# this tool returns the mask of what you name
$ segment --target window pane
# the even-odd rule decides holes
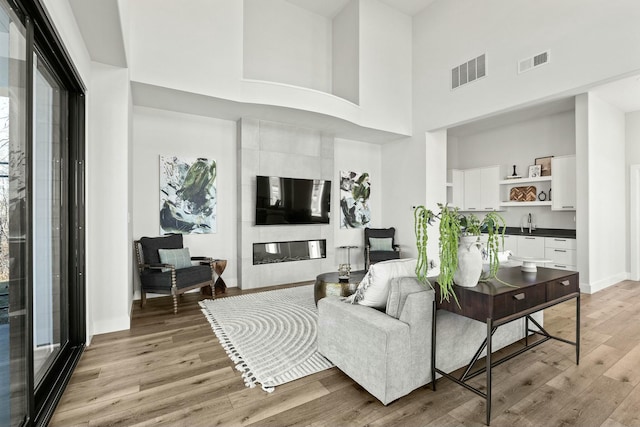
[[[63,251],[63,204],[61,186],[62,181],[61,144],[63,131],[62,116],[63,93],[57,84],[40,61],[36,61],[35,80],[34,118],[33,181],[32,201],[33,205],[33,293],[34,373],[37,386],[55,359],[67,339],[65,315],[65,299],[61,263],[61,255]]]
[[[26,277],[25,260],[26,248],[25,233],[27,196],[25,175],[26,107],[25,77],[26,73],[26,41],[24,28],[14,16],[4,1],[0,0],[0,425],[19,426],[26,416],[27,382],[26,331]]]

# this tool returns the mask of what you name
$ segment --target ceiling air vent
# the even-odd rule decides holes
[[[530,70],[548,63],[550,59],[550,51],[549,50],[525,59],[518,61],[518,72],[519,74]]]
[[[451,69],[451,90],[486,76],[486,55],[483,54]]]

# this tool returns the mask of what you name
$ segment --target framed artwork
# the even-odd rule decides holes
[[[532,165],[530,166],[529,167],[529,178],[533,178],[540,177],[541,175],[541,165]]]
[[[535,161],[535,165],[540,165],[541,167],[541,172],[540,176],[551,176],[552,171],[551,170],[551,160],[554,156],[548,156],[546,157],[536,158]]]
[[[204,158],[185,158],[174,156],[160,156],[160,234],[174,233],[187,234],[202,234],[215,233],[217,228],[216,160]]]
[[[364,228],[370,223],[371,219],[370,207],[368,203],[370,195],[370,182],[368,173],[360,173],[349,171],[341,171],[340,184],[340,228]]]

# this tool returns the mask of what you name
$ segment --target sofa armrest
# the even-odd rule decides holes
[[[341,370],[348,375],[383,403],[387,404],[414,389],[413,372],[409,373],[405,367],[411,351],[410,332],[409,325],[370,307],[345,303],[334,297],[327,297],[318,301],[318,350]]]

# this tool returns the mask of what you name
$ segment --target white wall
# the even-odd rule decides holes
[[[348,4],[333,18],[332,23],[332,93],[337,96],[344,98],[356,104],[360,103],[359,102],[359,1],[357,0],[350,0]]]
[[[528,177],[528,167],[534,164],[536,158],[550,156],[559,156],[575,154],[575,112],[571,110],[497,127],[480,132],[448,138],[449,152],[447,160],[448,168],[463,169],[497,165],[501,166],[502,176],[511,175],[515,163],[518,174],[524,177]],[[554,228],[575,229],[574,212],[566,212],[552,211],[550,207],[508,207],[501,213],[508,226],[519,227],[524,216],[531,212],[537,228]],[[507,200],[507,194],[502,194],[503,199]],[[538,192],[544,188],[539,186]]]
[[[555,96],[640,69],[640,4],[635,0],[620,0],[613,4],[600,0],[543,0],[535,1],[521,0],[457,1],[437,0],[414,18],[414,61],[418,61],[420,73],[415,75],[414,96],[421,97],[425,107],[425,113],[415,118],[424,122],[428,129],[445,127],[506,109]],[[487,77],[452,91],[450,87],[451,68],[483,53],[487,54]],[[547,50],[551,49],[551,60],[549,64],[522,74],[517,74],[517,61]]]
[[[351,245],[359,247],[350,251],[352,270],[364,269],[364,229],[340,229],[340,173],[350,171],[361,173],[365,172],[369,173],[371,188],[371,193],[369,203],[371,211],[371,228],[382,228],[395,227],[396,225],[385,221],[382,207],[383,193],[383,181],[381,165],[382,161],[381,157],[382,149],[380,145],[357,141],[336,138],[334,150],[334,167],[333,180],[332,221],[334,229],[334,240],[336,248],[335,257],[335,266],[336,271],[338,264],[347,262],[347,251],[337,247]],[[396,243],[401,244],[401,252],[405,249],[402,245],[408,243],[396,239]]]
[[[640,165],[640,111],[625,114],[626,162],[626,182],[628,186],[626,209],[627,214],[626,223],[627,231],[629,229],[627,247],[628,254],[627,261],[627,271],[632,273],[631,280],[639,280],[638,276],[640,264],[640,259],[631,259],[632,256],[639,257],[640,255],[638,248],[640,248],[640,235],[637,235],[638,225],[638,219],[630,216],[632,212],[632,203],[637,204],[640,200],[640,194],[636,191],[634,200],[631,192],[635,188],[631,180],[633,179],[630,172],[630,167],[634,165]]]
[[[183,235],[184,246],[188,247],[192,256],[209,256],[215,258],[228,260],[227,267],[222,276],[228,286],[233,287],[237,286],[236,237],[237,210],[236,173],[236,122],[134,106],[133,123],[134,132],[132,161],[134,165],[133,184],[133,237],[137,239],[144,236],[154,237],[160,234],[159,217],[159,155],[172,155],[186,157],[204,157],[216,160],[217,166],[216,188],[217,192],[217,232],[211,234]],[[135,276],[135,296],[139,298],[140,280]],[[136,271],[130,272],[136,276]]]
[[[376,128],[383,123],[407,135],[411,134],[412,119],[413,115],[411,106],[412,94],[412,19],[378,0],[360,0],[360,105],[366,114],[366,120],[362,125]]]
[[[242,74],[243,2],[238,0],[191,0],[186,8],[184,3],[173,0],[137,0],[129,2],[129,19],[131,80],[195,93],[212,94],[225,98],[237,94]]]
[[[87,219],[87,270],[86,279],[90,298],[89,311],[93,334],[115,331],[129,328],[131,294],[130,290],[132,262],[127,249],[131,244],[128,221],[129,154],[129,89],[128,70],[92,62],[91,84],[91,95],[88,108],[89,112],[86,169],[87,174],[86,191]]]
[[[595,292],[627,278],[627,252],[626,205],[627,195],[625,151],[625,114],[592,93],[580,96],[578,103],[587,104],[586,120],[584,120],[584,107],[580,105],[581,120],[576,113],[576,126],[586,126],[586,147],[584,147],[584,130],[580,131],[579,148],[577,154],[577,162],[586,164],[588,175],[588,196],[586,206],[588,214],[588,223],[578,223],[579,234],[586,234],[589,238],[589,247],[579,246],[579,267],[581,274],[581,281],[588,292]],[[578,195],[585,181],[578,170]],[[581,217],[583,208],[579,198],[578,211]],[[582,275],[582,271],[588,271],[587,283]],[[584,259],[584,251],[589,251]]]
[[[626,129],[625,133],[626,137],[626,162],[627,166],[635,164],[640,164],[640,110],[625,114],[625,121]]]
[[[244,49],[243,53],[244,77],[250,79],[264,80],[295,85],[331,93],[332,43],[331,20],[283,0],[244,0]]]
[[[410,132],[411,114],[411,18],[386,7],[377,0],[367,0],[361,5],[360,30],[360,106],[329,93],[331,86],[325,92],[278,82],[247,80],[243,79],[243,2],[238,0],[191,0],[187,9],[181,2],[170,0],[137,0],[130,3],[129,18],[131,77],[132,81],[240,102],[280,106],[314,112],[340,118],[362,126],[406,135]]]

